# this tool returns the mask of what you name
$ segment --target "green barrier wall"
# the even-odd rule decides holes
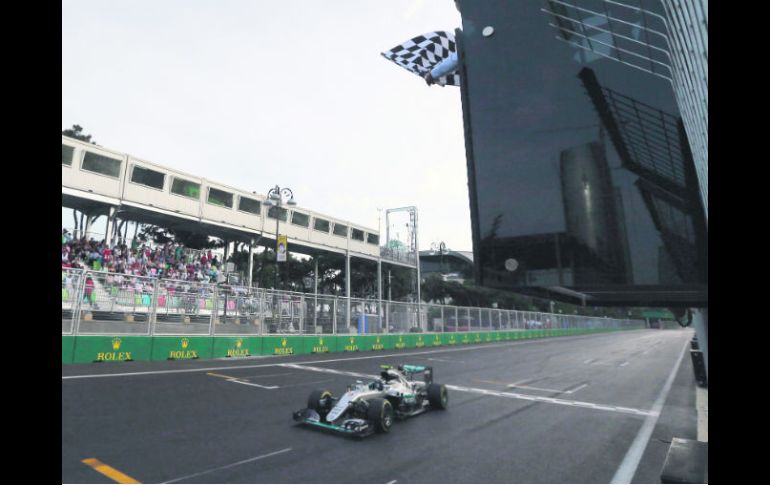
[[[406,337],[407,344],[407,348],[423,349],[429,345],[429,339],[427,334],[413,334]]]
[[[73,358],[74,346],[76,337],[72,336],[62,336],[62,364],[69,364],[73,362]]]
[[[213,341],[212,358],[238,358],[256,356],[261,355],[263,341],[261,337],[215,337]]]
[[[338,336],[336,337],[337,352],[358,352],[363,351],[362,344],[362,338],[364,338],[357,335],[347,335],[343,336]]]
[[[381,351],[393,349],[392,341],[392,337],[388,335],[367,335],[358,337],[360,347],[362,351]]]
[[[435,334],[431,334],[428,341],[428,345],[432,347],[438,347],[446,344],[443,343],[442,335],[437,333]]]
[[[150,360],[152,340],[145,336],[78,336],[74,342],[72,358],[72,363],[82,363],[124,361],[143,361]]]
[[[444,346],[454,346],[460,343],[457,333],[453,332],[448,332],[450,333],[445,333],[441,334],[441,341]]]
[[[393,348],[398,350],[408,348],[407,343],[407,337],[409,336],[402,335],[398,334],[400,335],[394,335],[392,336]]]
[[[321,335],[317,336],[312,336],[304,337],[304,353],[328,353],[337,352],[337,337],[329,335]]]
[[[428,334],[423,334],[421,333],[414,336],[414,349],[423,349],[430,345],[430,340],[432,336]],[[408,348],[412,348],[411,346]]]
[[[213,337],[208,336],[204,337],[188,336],[177,336],[173,337],[152,337],[152,351],[151,360],[177,360],[200,359],[208,359],[212,358]]]
[[[267,336],[155,336],[62,336],[62,364],[95,362],[183,359],[237,358],[261,355],[286,355],[343,352],[363,352],[408,349],[421,349],[431,347],[489,343],[504,341],[616,331],[622,329],[563,329],[518,330],[464,333],[460,332],[382,335],[361,335]]]
[[[280,337],[267,336],[263,337],[262,350],[262,355],[288,355],[303,354],[307,353],[304,343],[305,337],[292,336]]]

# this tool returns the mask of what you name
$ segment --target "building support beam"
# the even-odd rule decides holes
[[[315,332],[317,325],[318,301],[318,256],[313,258],[314,262],[314,313],[313,311],[314,319],[314,332]]]
[[[350,260],[350,255],[349,250],[346,250],[345,272],[346,310],[346,318],[345,327],[346,331],[350,324],[350,310],[351,306],[350,297],[351,277]]]
[[[105,231],[105,241],[108,246],[112,246],[113,242],[113,227],[115,223],[115,215],[117,210],[115,206],[110,206],[108,210],[106,226]]]
[[[248,280],[247,278],[249,288],[253,287],[253,252],[254,240],[250,238],[249,243],[249,251],[248,274]]]
[[[382,306],[382,258],[380,257],[377,262],[377,296],[378,302],[377,306],[378,312],[378,328],[381,330],[383,326],[382,317],[383,317]]]

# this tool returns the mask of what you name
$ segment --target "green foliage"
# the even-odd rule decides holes
[[[193,249],[210,249],[223,247],[223,243],[216,240],[211,240],[208,236],[194,232],[175,229],[168,229],[153,225],[142,225],[141,231],[137,234],[137,238],[142,241],[151,241],[157,244],[164,244],[168,242],[173,242],[184,245],[185,247]]]
[[[63,130],[62,133],[63,135],[89,143],[96,144],[96,142],[91,140],[92,135],[85,135],[83,132],[83,128],[79,125],[75,124],[72,128]]]
[[[444,283],[443,278],[438,274],[434,273],[428,275],[423,282],[421,288],[421,296],[424,301],[429,302],[443,302],[445,298],[449,297],[449,294]]]

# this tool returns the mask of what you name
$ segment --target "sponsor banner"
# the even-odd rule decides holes
[[[144,361],[149,360],[153,343],[151,338],[146,336],[77,336],[75,342],[72,363],[78,363],[136,361]]]
[[[430,345],[430,335],[421,333],[419,334],[410,334],[406,335],[407,344],[407,348],[411,348],[422,349]]]
[[[376,351],[389,350],[393,349],[392,340],[392,336],[383,334],[384,335],[373,335],[359,336],[358,339],[361,350],[366,351]]]
[[[489,331],[484,334],[483,338],[483,342],[489,343],[494,341],[496,332],[490,331]]]
[[[336,336],[336,343],[338,352],[359,352],[364,350],[362,347],[363,341],[363,337],[356,334],[354,335]]]
[[[319,354],[337,352],[337,336],[331,335],[320,335],[316,336],[308,336],[304,337],[303,342],[304,353],[309,353],[307,354],[315,353]]]
[[[472,344],[475,339],[475,335],[474,333],[466,332],[458,332],[458,337],[460,345],[461,344]]]
[[[448,332],[446,333],[442,333],[441,336],[442,345],[447,346],[454,346],[459,344],[458,332]]]
[[[179,336],[167,337],[163,337],[153,337],[152,353],[151,360],[177,360],[208,359],[212,358],[213,337]]]
[[[264,355],[290,355],[303,354],[307,353],[305,349],[305,337],[295,336],[263,336],[262,353]]]
[[[261,355],[262,347],[262,337],[251,337],[229,336],[227,337],[214,337],[213,341],[212,358],[243,358]]]
[[[476,344],[482,343],[483,339],[482,333],[480,332],[473,332],[471,336],[472,340],[471,339],[471,343]]]
[[[62,364],[69,364],[73,362],[74,350],[74,346],[76,337],[72,336],[62,336]]]
[[[402,334],[391,335],[394,350],[395,349],[398,350],[415,347],[413,344],[412,347],[409,346],[408,335]]]
[[[434,333],[436,334],[428,334],[427,337],[428,346],[435,347],[441,346],[443,345],[442,334],[438,333]]]

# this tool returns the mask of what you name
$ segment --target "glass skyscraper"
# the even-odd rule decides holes
[[[597,305],[644,304],[707,306],[707,7],[699,1],[508,0],[456,1],[463,20],[457,33],[474,249],[475,278],[478,284],[551,298],[578,300]]]

